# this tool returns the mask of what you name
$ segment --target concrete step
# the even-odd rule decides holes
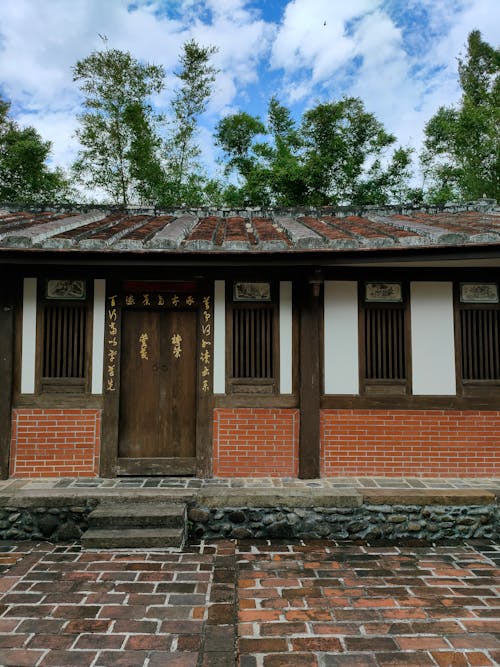
[[[152,505],[141,503],[124,503],[116,505],[99,505],[89,516],[89,528],[101,528],[105,527],[114,528],[136,528],[161,527],[165,528],[184,527],[185,523],[186,508],[184,504],[173,504],[159,503]]]
[[[184,528],[159,528],[122,528],[118,529],[102,528],[90,528],[81,536],[81,543],[84,548],[102,549],[125,548],[158,548],[173,547],[182,548],[184,540]]]

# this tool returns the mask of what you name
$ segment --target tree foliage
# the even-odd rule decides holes
[[[33,127],[21,127],[9,117],[10,103],[0,99],[0,201],[5,202],[24,204],[40,204],[44,202],[56,203],[65,200],[69,195],[69,187],[60,169],[51,170],[47,164],[51,148],[51,143],[43,140]]]
[[[161,144],[157,126],[161,119],[153,110],[150,100],[152,95],[160,93],[164,86],[164,69],[159,66],[140,63],[130,53],[112,49],[106,49],[92,53],[87,57],[77,62],[73,69],[73,78],[78,84],[85,97],[84,103],[85,111],[79,116],[80,126],[76,133],[82,147],[74,167],[78,178],[86,187],[103,189],[114,202],[126,207],[131,198],[146,201],[156,193],[162,173],[159,162],[158,150]]]
[[[238,193],[242,203],[285,206],[387,203],[404,199],[407,195],[411,161],[409,149],[398,148],[388,157],[387,152],[395,142],[395,137],[387,133],[375,116],[365,110],[362,101],[357,98],[345,98],[336,102],[320,103],[305,113],[298,128],[288,109],[273,98],[269,102],[267,124],[243,112],[231,115],[220,121],[216,129],[216,142],[222,148],[226,161],[226,174],[234,170],[240,176],[240,187],[228,189],[228,194],[236,201]]]
[[[176,90],[172,103],[173,119],[170,135],[166,143],[167,169],[169,186],[164,195],[165,203],[177,203],[182,200],[195,204],[200,200],[204,179],[197,159],[201,152],[196,140],[199,117],[206,109],[218,70],[210,63],[211,56],[218,50],[214,47],[202,47],[195,40],[190,40],[184,44],[179,63],[181,69],[176,74],[181,86]]]
[[[485,196],[500,200],[500,51],[482,40],[480,32],[476,30],[469,33],[466,56],[458,59],[458,73],[462,92],[461,103],[456,107],[440,107],[437,112],[428,122],[425,128],[425,140],[421,160],[423,169],[429,182],[429,200],[442,203],[454,198],[465,199],[476,199]]]

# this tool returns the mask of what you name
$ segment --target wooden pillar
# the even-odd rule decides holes
[[[9,471],[9,461],[11,430],[11,420],[13,379],[14,329],[14,292],[3,286],[0,290],[0,407],[0,479],[8,479]]]
[[[321,284],[320,279],[307,280],[302,286],[300,302],[300,375],[299,388],[300,410],[299,454],[299,477],[303,479],[312,479],[320,476],[320,322],[320,298]]]

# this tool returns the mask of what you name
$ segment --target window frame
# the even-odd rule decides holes
[[[359,388],[360,396],[382,397],[387,396],[409,396],[412,392],[411,328],[410,313],[410,296],[409,281],[391,277],[387,279],[367,277],[358,281],[358,310]],[[367,378],[366,340],[366,312],[367,308],[384,310],[388,308],[403,311],[404,352],[405,379],[397,379]],[[365,301],[366,285],[370,283],[400,283],[402,292],[402,300],[398,302],[394,301]]]
[[[461,313],[464,311],[472,311],[483,310],[500,311],[500,303],[476,302],[462,303],[460,299],[460,291],[462,283],[496,283],[500,291],[500,282],[496,280],[492,280],[462,279],[453,282],[454,318],[455,352],[456,383],[457,387],[457,395],[465,397],[481,397],[490,398],[493,390],[495,395],[500,394],[500,377],[495,379],[464,379],[463,374],[462,324]]]
[[[246,279],[234,279],[226,282],[226,394],[233,394],[260,395],[267,396],[279,394],[279,282],[260,278],[258,280]],[[272,357],[272,376],[268,378],[256,378],[234,377],[233,372],[234,340],[233,333],[234,311],[240,308],[254,309],[263,305],[269,306],[272,313],[272,337],[271,341]],[[271,299],[267,301],[235,301],[234,296],[234,284],[241,282],[269,282],[271,287]]]
[[[50,275],[49,277],[38,280],[37,295],[37,322],[36,345],[35,388],[35,392],[40,395],[66,395],[82,396],[91,394],[92,370],[93,322],[93,281],[79,276],[70,278],[83,281],[86,289],[85,299],[55,299],[46,297],[46,287],[49,280],[56,279]],[[69,378],[47,377],[43,376],[44,350],[44,340],[45,314],[48,307],[57,305],[68,308],[72,306],[83,306],[85,309],[84,378]],[[63,280],[67,277],[59,278]]]

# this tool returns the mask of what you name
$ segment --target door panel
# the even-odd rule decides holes
[[[157,311],[149,310],[124,310],[122,316],[122,344],[121,363],[118,474],[192,474],[195,468],[196,380],[196,313],[192,311]]]

